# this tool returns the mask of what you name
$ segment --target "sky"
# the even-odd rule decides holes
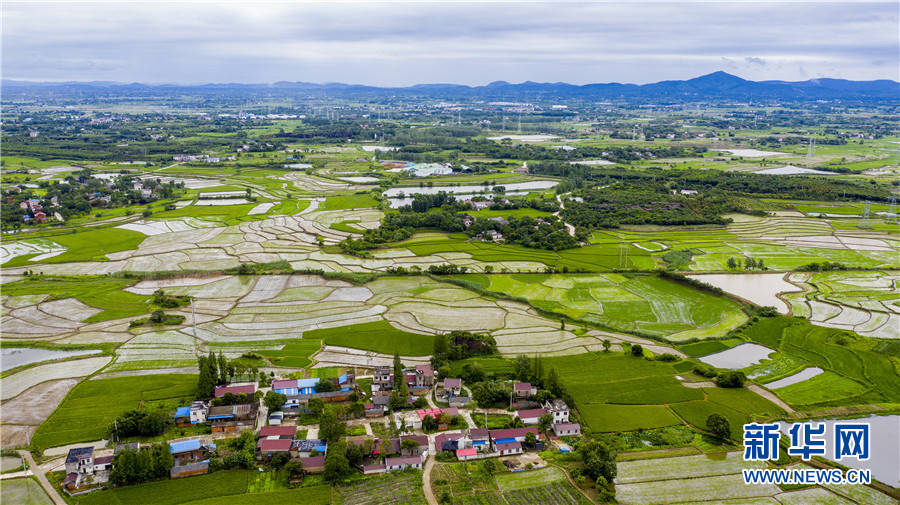
[[[857,80],[900,79],[900,20],[897,0],[878,2],[776,2],[772,1],[706,2],[517,2],[513,1],[365,2],[166,2],[154,1],[2,1],[2,78],[38,81],[103,81],[192,84],[216,82],[268,83],[280,81],[335,82],[381,86],[405,86],[422,83],[481,85],[500,80],[511,82],[638,83],[686,79],[721,70],[752,80],[804,80],[825,77]]]

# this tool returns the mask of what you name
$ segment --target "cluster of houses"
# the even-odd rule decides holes
[[[20,202],[19,207],[29,213],[23,216],[23,221],[28,222],[32,220],[37,223],[45,223],[47,220],[47,216],[41,203],[40,199],[32,198],[27,200]],[[6,201],[11,202],[12,200],[9,196]],[[54,206],[57,202],[53,202]]]
[[[173,156],[173,161],[186,162],[220,163],[224,161],[232,161],[236,160],[236,155],[231,155],[224,157],[211,157],[208,155],[197,155],[179,154]],[[238,149],[239,152],[249,148],[249,146],[244,146]]]

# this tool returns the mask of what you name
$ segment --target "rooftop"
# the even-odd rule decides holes
[[[76,448],[70,449],[67,456],[66,463],[76,463],[81,459],[91,457],[95,448],[91,446],[92,447],[86,447]]]

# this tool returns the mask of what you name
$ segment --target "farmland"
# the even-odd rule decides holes
[[[426,501],[422,489],[422,476],[420,471],[407,471],[361,482],[338,488],[337,493],[345,505],[378,505],[382,504],[393,505],[397,504],[424,505]]]
[[[492,475],[484,470],[484,462],[473,463],[445,464],[434,466],[431,477],[436,495],[441,496],[446,493],[453,499],[453,503],[472,505],[484,504],[509,505],[552,503],[563,505],[581,505],[592,503],[567,481],[564,474],[559,468],[551,467],[515,472],[503,472]]]
[[[137,408],[150,409],[160,406],[174,408],[175,404],[192,398],[196,389],[196,377],[192,375],[170,375],[145,376],[87,380],[80,383],[72,390],[60,406],[40,427],[33,437],[33,445],[42,449],[72,443],[98,440],[106,437],[107,427],[120,413]]]
[[[0,502],[24,505],[51,505],[54,503],[40,485],[34,478],[17,478],[13,479],[3,480],[0,484]]]

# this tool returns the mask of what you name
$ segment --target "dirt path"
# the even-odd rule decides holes
[[[705,388],[703,387],[713,388],[718,387],[711,381],[705,381],[695,382],[681,381],[681,385],[690,388]]]
[[[575,227],[569,223],[563,222],[563,223],[569,232],[570,236],[575,236]],[[561,198],[562,195],[557,195],[557,201],[559,202],[561,210],[565,208]],[[558,211],[552,215],[558,217],[561,212]]]
[[[748,389],[774,403],[785,410],[789,414],[790,414],[796,411],[793,408],[778,397],[773,393],[755,384],[753,384],[748,386]]]
[[[439,503],[434,494],[431,484],[430,474],[434,465],[435,459],[432,455],[429,455],[423,468],[423,491],[429,505],[438,505]],[[431,444],[433,440],[432,437],[429,437],[429,443]]]
[[[20,450],[19,454],[25,457],[29,468],[38,470],[37,472],[33,472],[38,481],[53,501],[55,505],[67,505],[67,504],[54,487],[49,482],[43,472],[33,459],[30,453],[24,450]]]

